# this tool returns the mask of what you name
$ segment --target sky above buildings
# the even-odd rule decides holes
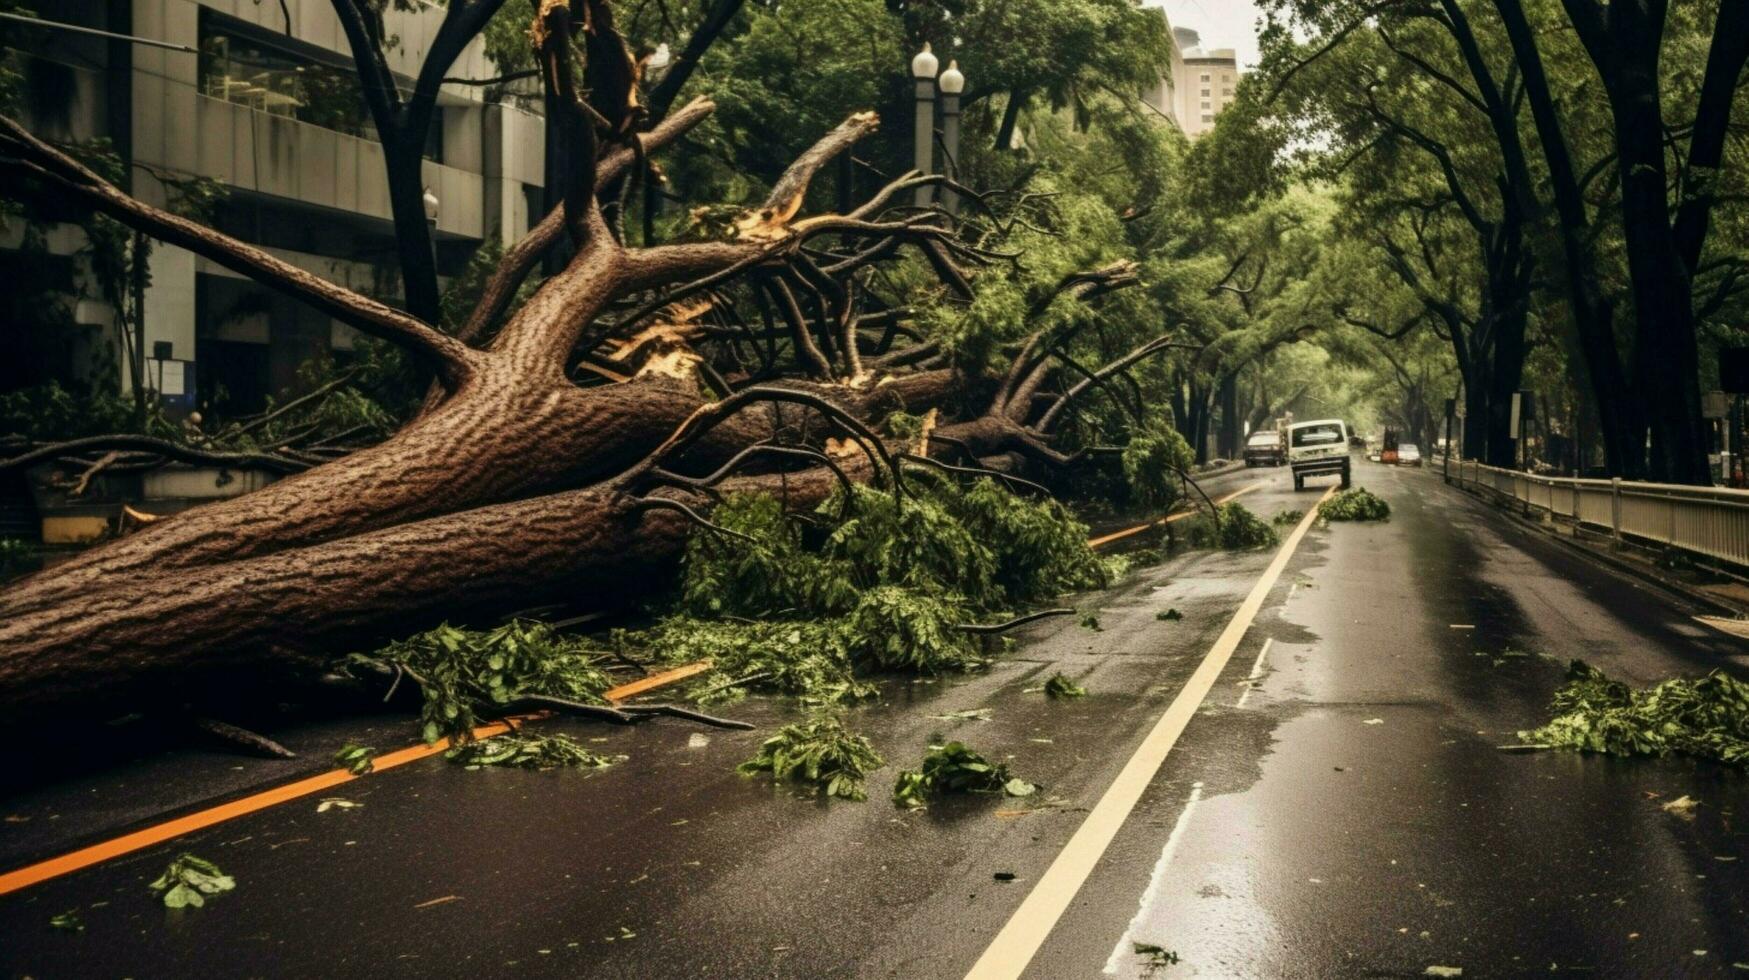
[[[1260,15],[1257,6],[1247,0],[1149,0],[1149,6],[1164,6],[1172,26],[1190,28],[1199,32],[1204,49],[1234,47],[1240,67],[1247,70],[1256,63],[1259,57],[1255,25]]]

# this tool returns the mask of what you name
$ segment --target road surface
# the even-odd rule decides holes
[[[1356,478],[1393,504],[1390,523],[1311,528],[1292,552],[1184,554],[1075,605],[1099,616],[1097,633],[1066,617],[1028,627],[1017,650],[980,675],[887,683],[884,702],[849,716],[891,763],[871,780],[868,804],[816,802],[732,771],[791,710],[752,700],[727,712],[759,723],[761,732],[707,732],[669,721],[625,731],[548,721],[630,760],[600,773],[463,771],[435,757],[347,784],[334,794],[364,805],[318,813],[312,796],[0,896],[0,963],[11,976],[963,977],[979,961],[1031,978],[1424,976],[1429,967],[1461,968],[1468,977],[1575,971],[1594,976],[1735,976],[1749,963],[1749,874],[1742,857],[1749,781],[1712,764],[1500,752],[1541,719],[1568,659],[1580,656],[1636,684],[1722,667],[1749,675],[1743,642],[1708,630],[1678,600],[1603,568],[1420,472],[1356,462]],[[388,747],[410,740],[411,720],[334,718],[278,732],[305,760],[270,764],[197,749],[162,750],[17,792],[0,805],[0,872],[307,769],[350,738]],[[963,739],[1045,786],[1037,800],[954,799],[911,814],[887,803],[893,777],[939,735]],[[209,857],[238,879],[237,890],[197,910],[165,911],[144,887],[181,850]],[[1266,517],[1315,502],[1279,469],[1238,471],[1209,483]],[[1130,760],[1160,744],[1158,723],[1174,704],[1195,709],[1156,771],[1146,766],[1133,809],[1113,803]],[[1198,674],[1254,591],[1259,606],[1218,675]],[[1092,692],[1081,701],[1055,702],[1029,691],[1060,669]],[[1120,816],[1104,846],[1069,845],[1094,811]],[[1051,911],[1046,928],[1005,928],[1022,908]],[[1178,963],[1157,967],[1133,950],[1139,942],[1176,954]],[[1059,862],[1087,864],[1079,887],[1061,888]],[[49,919],[76,909],[86,930],[56,931]],[[1683,794],[1701,802],[1684,818],[1662,807]],[[988,721],[951,717],[981,707]]]

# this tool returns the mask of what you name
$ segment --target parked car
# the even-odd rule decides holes
[[[1275,430],[1261,430],[1252,434],[1247,441],[1243,454],[1244,461],[1247,466],[1280,466],[1286,461],[1286,451],[1284,447],[1282,433]]]
[[[1424,464],[1417,445],[1404,443],[1399,445],[1397,464],[1420,467]]]
[[[1292,470],[1296,490],[1302,490],[1308,477],[1326,475],[1339,475],[1342,487],[1347,488],[1350,484],[1349,438],[1346,424],[1337,418],[1296,423],[1288,428],[1288,460]]]

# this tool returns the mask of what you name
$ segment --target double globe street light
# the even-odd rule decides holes
[[[957,157],[960,133],[960,99],[966,79],[957,67],[957,61],[950,60],[947,70],[937,75],[940,61],[926,42],[921,50],[911,61],[911,71],[915,82],[916,114],[914,136],[914,169],[923,174],[935,173],[933,154],[935,143],[934,104],[938,88],[941,95],[942,121],[941,138],[944,154],[942,173],[951,178],[958,176]],[[934,184],[924,184],[915,189],[914,201],[919,206],[928,206],[934,201]],[[957,211],[958,197],[951,189],[944,188],[941,197],[942,206],[951,212]]]

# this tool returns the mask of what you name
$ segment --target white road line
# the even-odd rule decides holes
[[[1266,638],[1249,674],[1246,679],[1246,685],[1236,703],[1235,708],[1243,709],[1247,700],[1255,688],[1255,683],[1261,676],[1265,659],[1273,643],[1273,638]]]
[[[1010,980],[1020,977],[1113,840],[1196,711],[1217,680],[1317,515],[1316,505],[1306,512],[1197,668],[1061,852],[967,974],[968,980]],[[1336,488],[1329,488],[1319,502],[1329,498]]]
[[[1194,783],[1184,808],[1168,838],[1154,867],[1148,886],[1139,900],[1137,912],[1111,953],[1102,972],[1108,975],[1115,974],[1123,957],[1132,953],[1132,946],[1136,931],[1142,924],[1147,911],[1155,901],[1164,879],[1166,869],[1172,860],[1181,838],[1189,825],[1191,816],[1202,796],[1203,785],[1200,781]]]

